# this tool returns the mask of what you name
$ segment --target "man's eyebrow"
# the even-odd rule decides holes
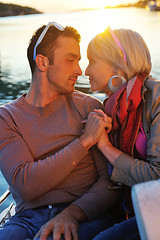
[[[72,57],[76,59],[77,57],[80,61],[81,57],[79,57],[79,55],[72,53],[67,53],[66,56],[68,57]]]

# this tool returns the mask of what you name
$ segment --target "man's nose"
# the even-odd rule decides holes
[[[82,75],[82,71],[80,66],[79,63],[76,70],[76,74],[80,76]]]

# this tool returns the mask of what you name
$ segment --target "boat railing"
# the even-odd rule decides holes
[[[14,216],[15,211],[15,207],[13,202],[11,202],[9,206],[7,208],[3,209],[3,210],[0,214],[0,230],[1,230],[6,222],[10,220],[8,219],[10,219],[13,214]],[[2,196],[0,196],[0,207],[4,201],[8,198],[11,193],[10,192],[8,188],[3,195],[2,193]]]

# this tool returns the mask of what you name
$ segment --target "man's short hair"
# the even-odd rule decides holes
[[[75,28],[68,26],[65,27],[63,31],[61,31],[58,29],[53,25],[54,26],[50,26],[48,30],[43,39],[37,47],[36,50],[36,55],[39,54],[41,54],[47,57],[48,57],[50,65],[51,64],[53,64],[53,52],[54,48],[56,45],[56,40],[60,37],[69,37],[73,38],[79,43],[81,38],[80,34],[78,32]],[[34,48],[39,37],[42,32],[46,26],[47,25],[44,25],[38,29],[33,35],[29,43],[29,45],[27,51],[27,55],[31,70],[32,74],[34,72],[36,64],[33,58],[33,56]]]

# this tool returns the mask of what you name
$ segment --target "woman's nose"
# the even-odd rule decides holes
[[[85,71],[85,75],[88,76],[89,75],[88,70],[88,65]]]

